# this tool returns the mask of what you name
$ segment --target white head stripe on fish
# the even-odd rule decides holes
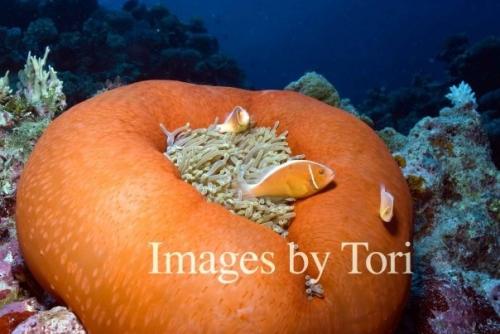
[[[308,168],[308,169],[311,179],[312,182],[314,187],[318,190],[319,188],[315,179],[314,176],[311,165],[309,163]]]

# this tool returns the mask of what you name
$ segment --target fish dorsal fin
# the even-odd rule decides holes
[[[291,165],[304,162],[307,160],[289,160],[284,163],[277,165],[266,167],[260,171],[256,178],[258,180],[257,184],[265,180],[270,176],[276,172]]]
[[[256,183],[254,184],[257,184],[263,181],[269,177],[270,175],[283,166],[284,165],[272,165],[274,166],[269,166],[262,169],[261,169],[255,177]]]

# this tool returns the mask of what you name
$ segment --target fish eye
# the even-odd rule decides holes
[[[319,170],[319,174],[322,175],[326,172],[325,171],[323,168]]]

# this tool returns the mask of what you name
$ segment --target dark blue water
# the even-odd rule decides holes
[[[391,88],[409,84],[416,73],[429,73],[438,79],[443,73],[443,66],[432,58],[438,53],[445,38],[456,33],[466,33],[473,42],[489,35],[500,34],[500,0],[475,1],[471,0],[423,1],[331,0],[244,1],[224,0],[174,0],[168,1],[146,0],[150,4],[162,3],[182,19],[202,17],[209,31],[219,39],[222,51],[236,59],[245,71],[250,85],[257,88],[279,88],[301,75],[304,71],[313,70],[321,72],[335,84],[342,95],[359,100],[369,88],[382,85]],[[102,4],[118,7],[124,2],[119,0],[102,0]]]

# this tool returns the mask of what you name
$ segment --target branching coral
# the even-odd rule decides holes
[[[454,86],[450,87],[449,93],[445,97],[450,100],[454,108],[458,108],[463,107],[469,104],[476,106],[476,101],[475,94],[470,86],[466,83],[463,80],[458,86]]]
[[[65,108],[66,104],[65,96],[62,90],[63,85],[61,80],[58,79],[56,71],[49,65],[47,71],[45,67],[50,50],[47,46],[44,56],[40,58],[33,56],[29,53],[24,69],[19,72],[19,79],[20,81],[18,94],[26,101],[28,105],[34,108],[38,116],[43,117],[47,116],[51,117]]]
[[[281,164],[289,160],[304,156],[290,157],[291,150],[288,146],[286,139],[286,132],[277,135],[278,122],[273,128],[259,127],[254,127],[247,131],[239,134],[227,133],[222,134],[215,130],[215,124],[207,128],[193,130],[186,126],[175,131],[177,134],[175,142],[168,146],[166,156],[179,168],[182,178],[193,186],[212,202],[219,203],[234,213],[240,215],[271,228],[277,233],[286,235],[286,230],[291,220],[295,215],[293,211],[292,199],[273,200],[269,199],[241,199],[231,185],[237,180],[240,171],[244,171],[244,178],[250,181],[267,168]]]

